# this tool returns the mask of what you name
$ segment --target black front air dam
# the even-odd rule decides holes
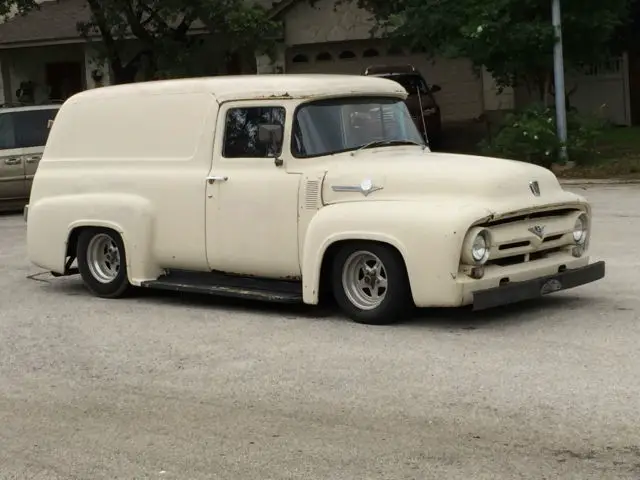
[[[576,287],[602,279],[605,275],[605,261],[599,261],[577,269],[567,270],[563,272],[526,281],[509,283],[499,287],[473,292],[473,310],[482,310],[494,307],[542,297],[547,294]]]

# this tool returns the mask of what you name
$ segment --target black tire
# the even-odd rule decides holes
[[[104,298],[117,298],[125,296],[132,289],[128,280],[126,255],[123,241],[120,235],[112,230],[103,228],[89,228],[82,231],[78,237],[77,250],[77,262],[79,271],[87,289],[96,296]],[[119,260],[119,267],[114,269],[112,262],[104,262],[111,267],[109,272],[115,275],[109,281],[107,275],[103,275],[101,280],[99,273],[99,267],[92,267],[91,251],[95,249],[99,241],[107,242],[107,236],[111,241],[109,248],[116,248]]]
[[[387,245],[371,242],[352,242],[341,247],[334,257],[332,265],[332,288],[335,299],[341,310],[354,321],[358,323],[372,325],[382,325],[391,324],[406,319],[410,314],[414,307],[404,261],[395,249]],[[353,270],[350,266],[363,251],[379,259],[386,274],[387,287],[384,292],[384,297],[378,305],[365,309],[358,305],[358,301],[353,300],[354,295],[349,293],[350,288],[344,284],[351,284],[348,280],[343,281],[343,277],[350,277]]]

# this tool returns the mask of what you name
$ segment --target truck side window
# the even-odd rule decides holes
[[[226,158],[272,158],[280,154],[282,150],[282,141],[277,146],[277,151],[273,152],[273,144],[259,142],[258,131],[258,126],[262,124],[281,125],[284,129],[285,117],[285,107],[246,107],[230,109],[227,113],[226,119],[224,143],[222,155]]]

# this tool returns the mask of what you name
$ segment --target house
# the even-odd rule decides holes
[[[256,73],[262,74],[322,72],[329,73],[360,74],[368,65],[379,63],[393,64],[410,63],[417,67],[431,84],[438,84],[443,88],[436,96],[441,106],[444,123],[469,121],[494,112],[508,111],[528,100],[525,92],[509,89],[499,94],[491,76],[485,71],[475,72],[469,60],[437,58],[431,62],[423,52],[396,48],[387,41],[371,36],[372,19],[369,13],[356,7],[354,2],[337,3],[333,0],[275,0],[258,0],[270,4],[272,15],[283,22],[283,36],[274,58],[260,56],[256,58]],[[40,9],[25,16],[12,18],[0,26],[0,62],[2,73],[0,92],[6,102],[16,101],[16,94],[21,82],[30,81],[35,87],[36,100],[63,99],[80,90],[110,84],[110,69],[99,59],[92,42],[80,37],[77,28],[78,22],[88,21],[90,14],[85,0],[44,0]],[[568,75],[567,86],[578,84],[573,104],[582,110],[594,111],[606,103],[605,113],[618,124],[630,124],[628,68],[626,57],[606,66],[596,66],[589,75]]]

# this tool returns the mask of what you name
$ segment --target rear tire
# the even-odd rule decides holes
[[[131,286],[128,280],[126,255],[123,241],[120,235],[112,230],[103,228],[90,228],[82,231],[78,237],[77,250],[77,258],[78,268],[86,287],[93,295],[104,298],[116,298],[124,296],[130,291]]]
[[[353,320],[358,323],[373,325],[383,325],[397,322],[408,317],[414,306],[412,299],[404,261],[395,249],[387,245],[371,242],[353,242],[342,246],[333,259],[332,278],[334,296],[342,311]]]

